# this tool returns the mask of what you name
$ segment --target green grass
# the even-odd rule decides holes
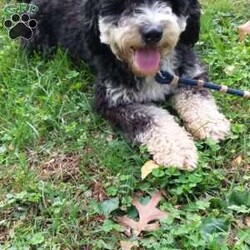
[[[218,93],[214,94],[221,108],[232,123],[232,134],[226,141],[218,145],[211,141],[196,141],[200,157],[198,169],[192,173],[188,173],[174,169],[157,169],[145,180],[141,182],[140,173],[141,167],[150,157],[144,148],[139,149],[127,143],[119,132],[114,130],[108,123],[92,112],[93,77],[84,65],[76,69],[62,51],[58,51],[54,58],[45,60],[40,56],[29,57],[19,49],[18,44],[8,38],[6,29],[1,29],[0,34],[0,249],[120,249],[119,241],[137,241],[141,249],[172,249],[222,250],[226,249],[245,250],[250,249],[250,185],[250,114],[249,101],[240,98]],[[238,25],[249,20],[249,1],[203,0],[203,16],[201,40],[197,46],[200,56],[208,66],[212,81],[243,89],[250,89],[250,38],[240,44],[236,29]],[[167,197],[160,204],[161,209],[170,213],[168,220],[161,222],[161,228],[151,233],[145,233],[136,238],[129,239],[122,232],[114,220],[115,216],[128,209],[133,216],[134,212],[131,202],[133,195],[138,191],[146,196],[157,189],[164,189]],[[111,201],[119,201],[119,205],[112,206]],[[233,66],[233,72],[227,72],[228,66]]]

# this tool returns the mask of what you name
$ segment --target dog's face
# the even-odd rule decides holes
[[[99,21],[100,38],[101,42],[109,45],[114,55],[120,60],[128,64],[128,65],[135,75],[142,76],[155,75],[160,67],[161,58],[165,56],[171,52],[177,44],[182,33],[186,29],[187,21],[194,5],[195,0],[103,0],[101,6]]]

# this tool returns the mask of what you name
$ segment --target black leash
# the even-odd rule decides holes
[[[170,73],[166,71],[159,71],[156,76],[155,79],[158,83],[163,84],[167,84],[175,86],[177,86],[181,84],[192,86],[202,87],[215,90],[222,92],[240,96],[245,98],[250,99],[250,92],[248,91],[239,90],[230,88],[224,85],[218,85],[211,82],[206,82],[202,80],[193,80],[179,77]]]

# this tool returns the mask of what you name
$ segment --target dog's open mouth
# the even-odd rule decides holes
[[[140,48],[134,50],[134,62],[138,70],[144,75],[150,75],[154,74],[159,70],[160,64],[161,55],[159,50],[156,48]]]

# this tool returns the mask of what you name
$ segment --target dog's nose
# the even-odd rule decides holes
[[[163,31],[162,27],[158,26],[154,26],[154,27],[147,28],[143,28],[141,31],[142,38],[145,43],[148,44],[154,44],[160,41],[162,37],[163,33]]]

